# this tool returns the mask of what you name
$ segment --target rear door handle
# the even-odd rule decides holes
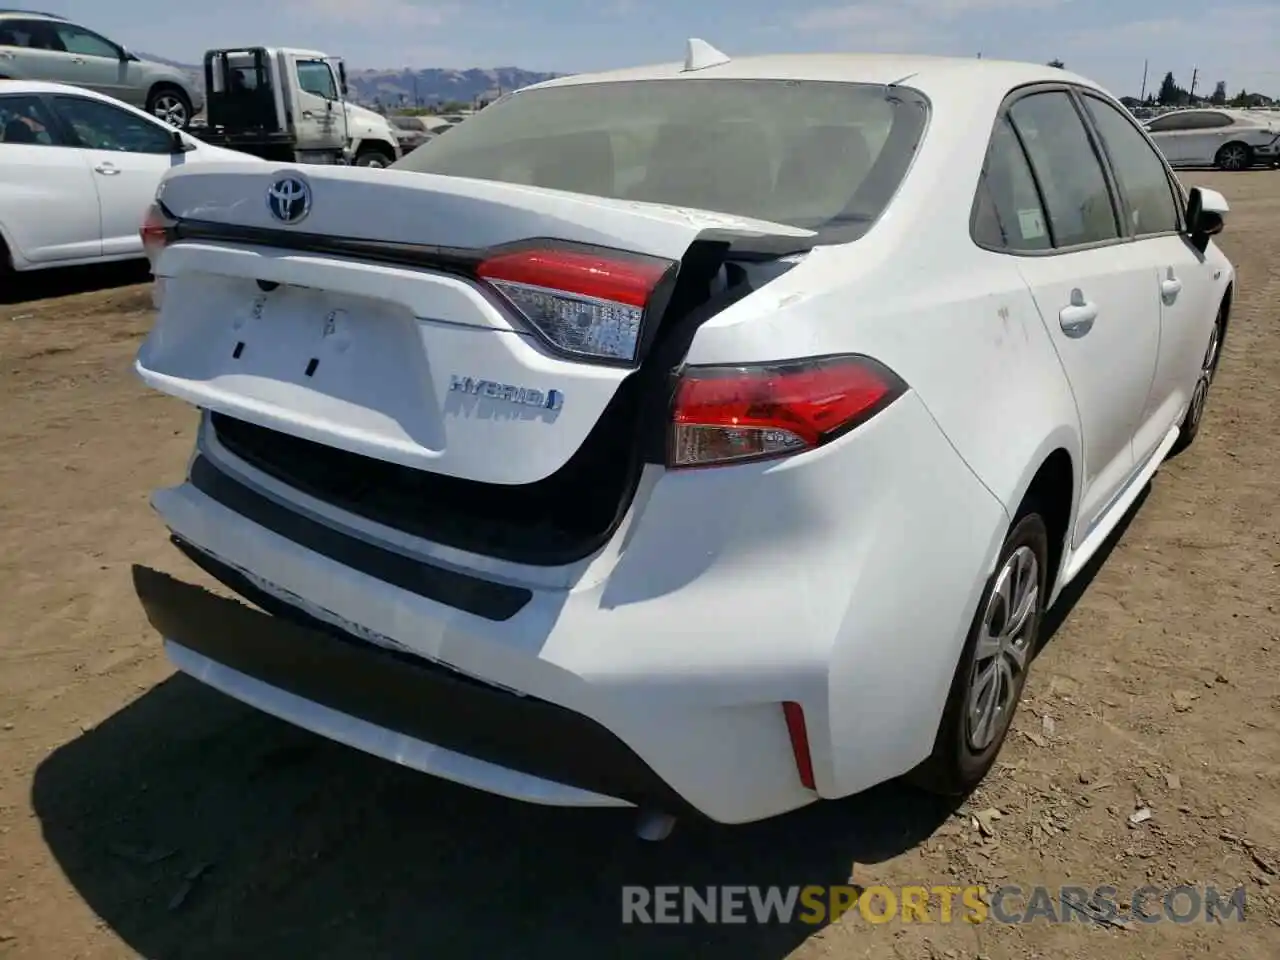
[[[78,56],[73,56],[70,61],[75,64],[79,64],[83,65],[86,61],[82,57]]]
[[[1080,338],[1089,332],[1097,318],[1099,311],[1096,304],[1086,300],[1079,289],[1074,289],[1071,294],[1071,303],[1060,311],[1060,326],[1064,333],[1070,338]]]
[[[102,163],[94,167],[95,171],[100,174],[110,176],[118,175],[120,173],[120,169],[109,163]]]

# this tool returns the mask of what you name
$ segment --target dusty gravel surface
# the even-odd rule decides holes
[[[1235,206],[1223,244],[1239,268],[1238,304],[1204,430],[1192,450],[1167,465],[1089,579],[1060,606],[999,768],[961,810],[942,809],[897,784],[752,827],[726,829],[684,825],[665,845],[636,842],[626,815],[556,811],[513,804],[416,775],[300,732],[173,675],[131,592],[130,564],[141,563],[200,579],[169,545],[146,503],[150,488],[179,480],[192,440],[193,412],[141,388],[129,365],[151,319],[147,287],[135,284],[61,297],[53,279],[0,310],[0,958],[465,957],[917,958],[1269,958],[1280,956],[1280,370],[1280,172],[1188,176],[1224,191]],[[1248,890],[1245,922],[1139,925],[869,924],[857,911],[832,925],[621,927],[621,884],[832,884],[852,879],[861,885],[1002,883],[1134,887],[1207,884]],[[1130,816],[1145,807],[1151,818],[1132,826]]]

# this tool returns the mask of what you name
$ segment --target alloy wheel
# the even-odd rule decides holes
[[[966,737],[971,751],[980,752],[988,748],[1002,736],[1013,714],[1036,634],[1040,578],[1039,563],[1035,553],[1029,546],[1021,546],[1007,558],[997,577],[984,611],[976,647],[965,718]]]
[[[1237,171],[1244,168],[1248,158],[1246,148],[1240,145],[1231,145],[1224,148],[1221,155],[1221,166],[1227,171]]]
[[[1221,316],[1215,321],[1211,334],[1210,341],[1204,356],[1201,369],[1193,393],[1190,422],[1194,425],[1200,423],[1206,404],[1208,391],[1216,370],[1221,341],[1222,327]]]
[[[153,113],[157,118],[178,129],[185,127],[188,118],[187,113],[187,108],[180,98],[172,94],[163,94],[156,98],[153,107]]]

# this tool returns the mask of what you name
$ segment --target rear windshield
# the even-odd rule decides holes
[[[928,109],[923,95],[909,88],[834,82],[682,79],[596,83],[537,89],[515,94],[484,109],[445,137],[433,140],[392,165],[397,169],[532,185],[606,197],[690,207],[762,219],[818,231],[820,242],[845,242],[859,236],[879,217],[905,175],[924,130]]]

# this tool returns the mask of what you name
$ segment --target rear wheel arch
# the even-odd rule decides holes
[[[0,273],[10,273],[16,270],[14,259],[13,248],[8,241],[6,228],[0,223]]]
[[[1076,498],[1075,462],[1065,447],[1056,447],[1044,458],[1030,482],[1014,515],[1015,519],[1031,511],[1038,513],[1046,525],[1049,542],[1049,567],[1046,578],[1050,592],[1056,584],[1069,539]]]

